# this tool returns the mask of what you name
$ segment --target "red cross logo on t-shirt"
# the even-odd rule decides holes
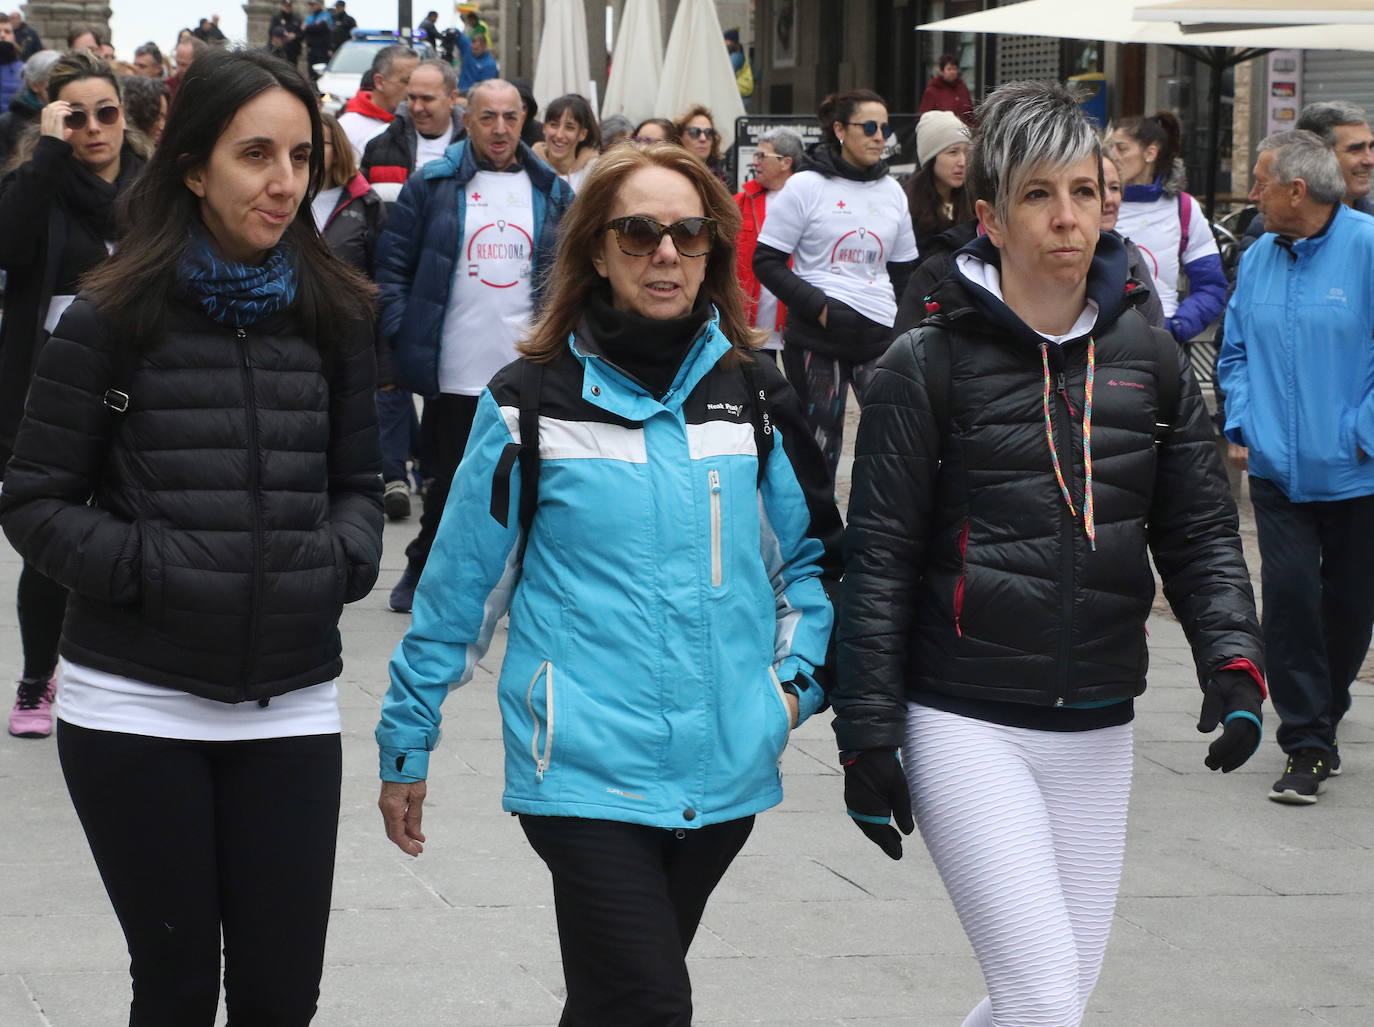
[[[473,192],[472,198],[474,202],[480,202],[481,198],[480,193]]]
[[[837,208],[844,209],[846,205],[843,200],[837,201]]]

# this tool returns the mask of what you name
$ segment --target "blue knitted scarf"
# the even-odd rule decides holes
[[[225,260],[216,254],[208,238],[203,233],[196,233],[180,266],[180,279],[187,292],[211,318],[222,324],[238,327],[248,326],[290,305],[295,299],[297,283],[293,249],[285,240],[280,241],[261,265],[248,265]]]

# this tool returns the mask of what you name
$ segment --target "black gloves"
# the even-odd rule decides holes
[[[902,858],[902,838],[890,823],[894,817],[902,833],[910,835],[915,827],[907,781],[897,751],[893,749],[869,749],[841,752],[841,763],[845,777],[844,796],[848,812],[860,830],[893,860]]]
[[[1205,687],[1201,713],[1197,726],[1199,732],[1208,733],[1223,725],[1223,733],[1210,744],[1205,764],[1210,769],[1229,773],[1245,763],[1258,748],[1261,738],[1262,712],[1262,692],[1250,673],[1239,670],[1221,670],[1214,673]]]

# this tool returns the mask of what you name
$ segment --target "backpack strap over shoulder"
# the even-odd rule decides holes
[[[754,354],[750,353],[743,357],[741,368],[751,403],[751,415],[758,466],[756,484],[760,487],[764,480],[767,463],[773,447],[773,425],[765,388],[759,384]]]

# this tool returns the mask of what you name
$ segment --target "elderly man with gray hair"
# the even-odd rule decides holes
[[[1374,219],[1344,204],[1348,186],[1337,153],[1316,133],[1300,130],[1274,134],[1261,142],[1250,199],[1257,203],[1269,231],[1242,257],[1237,287],[1229,305],[1218,375],[1227,396],[1225,430],[1234,464],[1248,467],[1262,561],[1263,631],[1274,707],[1282,722],[1276,737],[1288,760],[1268,796],[1276,802],[1314,804],[1327,779],[1341,772],[1336,730],[1351,704],[1350,687],[1369,647],[1374,615],[1374,459],[1374,263]]]
[[[803,144],[799,135],[787,128],[777,127],[764,132],[759,138],[752,159],[752,175],[734,197],[742,215],[742,224],[736,239],[737,274],[747,299],[747,309],[750,325],[770,333],[764,348],[777,354],[782,348],[782,330],[786,320],[786,307],[755,276],[752,264],[759,234],[765,218],[768,196],[778,193],[802,163]]]
[[[37,124],[40,113],[48,101],[47,84],[51,68],[61,55],[60,51],[44,50],[29,58],[24,64],[22,72],[22,87],[11,100],[8,107],[0,116],[0,170],[4,166],[15,149],[25,128],[32,124]]]

